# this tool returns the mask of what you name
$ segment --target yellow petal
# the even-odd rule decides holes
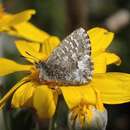
[[[31,62],[37,62],[37,61],[46,59],[46,55],[42,53],[39,53],[40,48],[40,44],[39,43],[35,43],[29,42],[23,40],[20,40],[16,41],[16,46],[19,51],[25,58]]]
[[[44,85],[40,85],[42,86],[37,87],[34,94],[33,102],[34,108],[35,108],[39,118],[43,119],[46,118],[51,118],[54,114],[56,107],[56,103],[54,99],[55,99],[53,94],[52,90],[47,87],[49,86]]]
[[[50,37],[46,39],[42,45],[42,52],[46,54],[48,58],[49,55],[50,57],[50,55],[55,48],[59,45],[60,41],[60,39],[58,37],[54,36],[50,36]]]
[[[107,68],[106,69],[107,65],[106,57],[102,52],[101,54],[93,58],[94,68],[94,73],[105,73]]]
[[[37,85],[35,82],[30,82],[32,81],[28,82],[20,86],[20,88],[19,88],[14,92],[13,97],[11,102],[12,106],[16,108],[25,107],[32,107],[32,101],[34,100],[32,100],[35,89]]]
[[[61,88],[63,95],[68,107],[70,108],[68,109],[71,109],[75,107],[81,103],[82,102],[83,102],[87,103],[91,105],[95,105],[96,103],[97,98],[96,100],[96,94],[93,88],[88,84],[89,85],[85,85],[78,87],[80,86],[76,86],[72,87],[73,86],[61,87]]]
[[[4,13],[0,21],[0,31],[1,29],[1,28],[8,27],[10,27],[21,23],[29,20],[34,13],[35,15],[35,10],[30,10],[32,9],[28,10],[27,10],[13,15]]]
[[[91,29],[88,31],[88,34],[90,38],[92,49],[92,55],[94,55],[98,53],[100,53],[104,51],[105,51],[105,50],[110,44],[113,39],[114,35],[113,33],[108,31],[108,30],[102,28],[96,27]]]
[[[34,42],[42,42],[47,38],[49,37],[49,34],[44,31],[41,30],[32,24],[28,22],[25,22],[14,26],[15,31],[9,32],[10,34],[21,37]]]
[[[3,95],[5,96],[0,100],[0,109],[2,109],[6,103],[7,101],[18,88],[23,84],[27,82],[28,82],[28,77],[26,77],[24,78],[11,88],[7,93],[8,94]]]
[[[112,53],[104,52],[98,55],[93,57],[94,67],[94,73],[105,73],[107,68],[107,65],[112,64],[120,65],[121,61],[120,56],[119,58],[116,54]]]
[[[121,60],[120,57],[113,53],[106,53],[108,52],[105,53],[106,57],[107,65],[112,64],[120,65],[121,64]]]
[[[130,74],[121,73],[117,73],[111,72],[112,73],[99,74],[95,74],[93,79],[91,83],[91,85],[95,88],[100,91],[101,95],[101,96],[103,103],[110,104],[116,104],[125,103],[130,101]]]
[[[1,64],[0,69],[0,76],[2,76],[12,73],[19,71],[29,71],[32,66],[28,65],[22,65],[15,62],[14,61],[3,58],[0,58],[0,66]]]

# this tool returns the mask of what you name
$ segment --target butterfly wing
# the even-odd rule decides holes
[[[45,80],[53,81],[68,85],[77,85],[84,84],[91,80],[92,78],[92,70],[93,66],[92,64],[90,54],[91,56],[91,49],[90,42],[89,38],[87,34],[83,28],[80,28],[74,31],[62,41],[60,45],[55,49],[54,50],[48,59],[46,63],[47,68],[46,75],[44,78],[46,78]]]

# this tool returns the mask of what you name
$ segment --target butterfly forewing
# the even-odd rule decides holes
[[[77,85],[84,84],[91,80],[92,78],[92,64],[90,54],[91,56],[91,51],[90,42],[89,38],[87,34],[83,28],[79,28],[73,32],[63,40],[59,46],[55,49],[54,50],[46,62],[44,64],[46,65],[45,69],[43,66],[44,72],[44,80],[53,81],[53,82],[57,82],[68,85]]]

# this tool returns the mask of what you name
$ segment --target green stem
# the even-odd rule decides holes
[[[60,125],[66,123],[63,121],[67,119],[65,117],[67,113],[66,109],[67,111],[66,106],[66,105],[62,96],[60,96],[58,100],[55,114],[51,120],[50,119],[49,125],[49,129],[47,130],[61,130],[61,127],[64,127]]]
[[[53,125],[54,119],[53,118],[51,119],[50,120],[49,125],[49,129],[47,130],[55,130],[53,129]]]

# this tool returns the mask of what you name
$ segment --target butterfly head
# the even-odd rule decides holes
[[[35,63],[36,67],[38,71],[38,77],[39,81],[43,83],[44,82],[46,81],[47,75],[46,77],[46,72],[48,69],[48,68],[45,62],[44,61],[40,61],[37,63]]]

